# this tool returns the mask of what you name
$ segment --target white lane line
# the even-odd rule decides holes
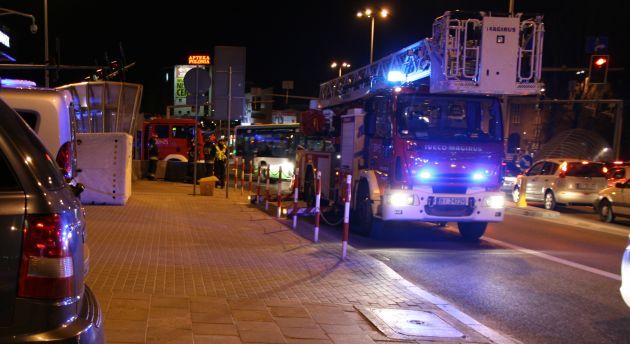
[[[374,259],[386,272],[389,278],[398,279],[402,285],[406,287],[411,292],[421,298],[426,300],[477,332],[489,339],[494,343],[503,344],[517,344],[522,342],[517,340],[490,328],[480,323],[443,299],[415,285],[401,276],[386,264],[375,258]]]
[[[501,246],[509,248],[544,259],[568,266],[588,272],[612,279],[617,281],[621,281],[621,276],[616,274],[611,273],[584,265],[577,263],[564,259],[552,256],[551,255],[536,251],[508,243],[500,240],[489,238],[484,236],[482,240]]]

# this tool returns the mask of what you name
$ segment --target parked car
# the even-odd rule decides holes
[[[623,183],[630,178],[630,166],[618,165],[617,166],[609,167],[607,172],[608,186],[613,186],[617,183]]]
[[[626,180],[624,183],[618,182],[614,186],[608,187],[600,191],[598,199],[595,204],[602,221],[607,222],[613,222],[616,216],[621,216],[630,217],[630,180]]]
[[[517,176],[523,171],[512,161],[502,162],[502,171],[503,181],[502,185],[501,190],[505,192],[511,192],[513,189],[517,179]]]
[[[621,271],[621,283],[620,292],[625,303],[630,307],[630,237],[628,243],[628,244],[625,250],[622,258]]]
[[[85,278],[89,265],[89,251],[85,242],[85,221],[81,204],[66,182],[59,167],[35,133],[18,114],[0,98],[0,194],[0,343],[31,342],[45,341],[83,343],[104,343],[101,309],[94,295],[85,284]]]
[[[545,209],[554,210],[558,204],[573,205],[594,205],[598,198],[598,192],[607,186],[607,182],[604,164],[574,159],[545,159],[535,163],[523,174],[518,177],[512,192],[514,201],[517,202],[523,185],[526,184],[526,200],[543,202]]]

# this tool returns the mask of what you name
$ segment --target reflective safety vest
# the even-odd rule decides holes
[[[217,144],[216,149],[216,159],[221,161],[226,159],[226,151],[227,147],[225,146],[222,148],[220,148]]]

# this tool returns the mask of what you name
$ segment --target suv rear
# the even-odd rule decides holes
[[[14,83],[8,88],[3,81],[3,87],[0,87],[0,98],[16,111],[36,133],[46,148],[54,154],[53,156],[63,170],[64,176],[68,181],[76,177],[76,120],[72,106],[70,94],[66,91],[60,91],[52,89],[34,87],[30,85],[22,85]]]
[[[104,339],[100,307],[94,295],[84,283],[88,266],[85,241],[85,221],[80,203],[69,187],[54,160],[37,136],[29,127],[4,101],[0,101],[0,193],[0,343],[47,341],[103,343]]]
[[[592,162],[573,159],[548,159],[535,162],[523,175],[519,176],[513,189],[513,198],[517,202],[524,182],[526,186],[526,200],[544,202],[544,208],[550,210],[555,209],[557,204],[574,205],[593,205],[598,198],[598,192],[607,186],[606,169],[603,163]]]

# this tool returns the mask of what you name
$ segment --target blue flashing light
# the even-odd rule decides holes
[[[3,87],[13,88],[22,87],[36,87],[36,83],[32,81],[28,80],[10,79],[0,79],[0,85]]]
[[[473,172],[472,179],[475,181],[482,181],[486,179],[486,174],[482,172],[475,172],[474,174]]]
[[[418,175],[421,180],[427,180],[432,178],[432,176],[431,172],[424,170],[425,171],[420,171],[420,173]]]
[[[406,77],[405,76],[402,72],[398,71],[391,71],[388,73],[387,80],[390,82],[400,82],[405,81]]]

